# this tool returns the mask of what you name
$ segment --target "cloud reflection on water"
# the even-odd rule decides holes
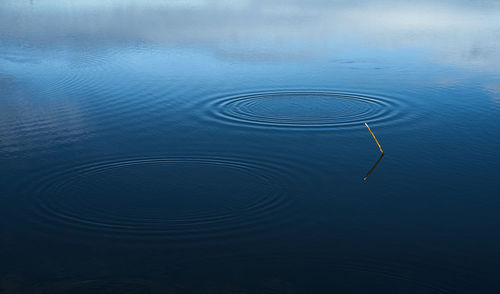
[[[388,50],[413,49],[421,50],[435,60],[442,63],[494,71],[500,59],[500,3],[493,1],[451,1],[407,3],[396,1],[260,1],[245,0],[241,1],[182,0],[170,1],[89,1],[68,2],[54,0],[23,2],[10,0],[0,3],[0,37],[2,42],[48,48],[67,46],[77,50],[79,46],[107,47],[140,44],[168,47],[193,47],[211,51],[226,58],[246,60],[258,59],[271,60],[305,58],[316,58],[358,48]]]

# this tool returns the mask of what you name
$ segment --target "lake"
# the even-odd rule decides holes
[[[122,1],[4,0],[0,2],[0,293],[483,293],[500,293],[500,196],[497,179],[500,167],[500,5],[499,1],[296,1],[128,0]],[[383,155],[365,123],[380,143]]]

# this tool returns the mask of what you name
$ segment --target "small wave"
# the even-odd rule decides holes
[[[358,126],[364,122],[369,122],[375,125],[396,121],[404,118],[405,105],[399,101],[391,98],[339,92],[317,91],[278,91],[228,96],[212,99],[203,106],[205,110],[205,118],[210,121],[228,124],[235,126],[293,129],[303,130],[308,129],[342,129]]]
[[[277,163],[261,162],[249,159],[212,157],[169,157],[165,158],[138,158],[99,162],[50,173],[46,176],[30,181],[27,195],[31,195],[27,202],[31,209],[30,217],[33,223],[47,225],[57,229],[66,228],[71,231],[80,230],[88,233],[136,239],[147,238],[173,240],[195,240],[201,238],[211,238],[263,229],[267,225],[281,225],[286,218],[285,214],[294,213],[288,209],[292,202],[288,188],[299,179],[289,172],[290,168]]]

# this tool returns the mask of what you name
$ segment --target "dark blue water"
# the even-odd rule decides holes
[[[0,293],[482,293],[500,293],[500,197],[497,180],[500,167],[500,7],[496,1],[450,1],[403,3],[396,1],[140,1],[23,1],[5,0],[0,2]],[[385,152],[383,158],[365,123],[370,126]]]

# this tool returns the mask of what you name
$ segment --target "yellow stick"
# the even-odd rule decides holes
[[[384,150],[383,152],[382,148],[374,134],[371,130],[367,123],[365,121],[365,126],[367,127],[374,139],[379,148],[381,153],[384,154]]]

